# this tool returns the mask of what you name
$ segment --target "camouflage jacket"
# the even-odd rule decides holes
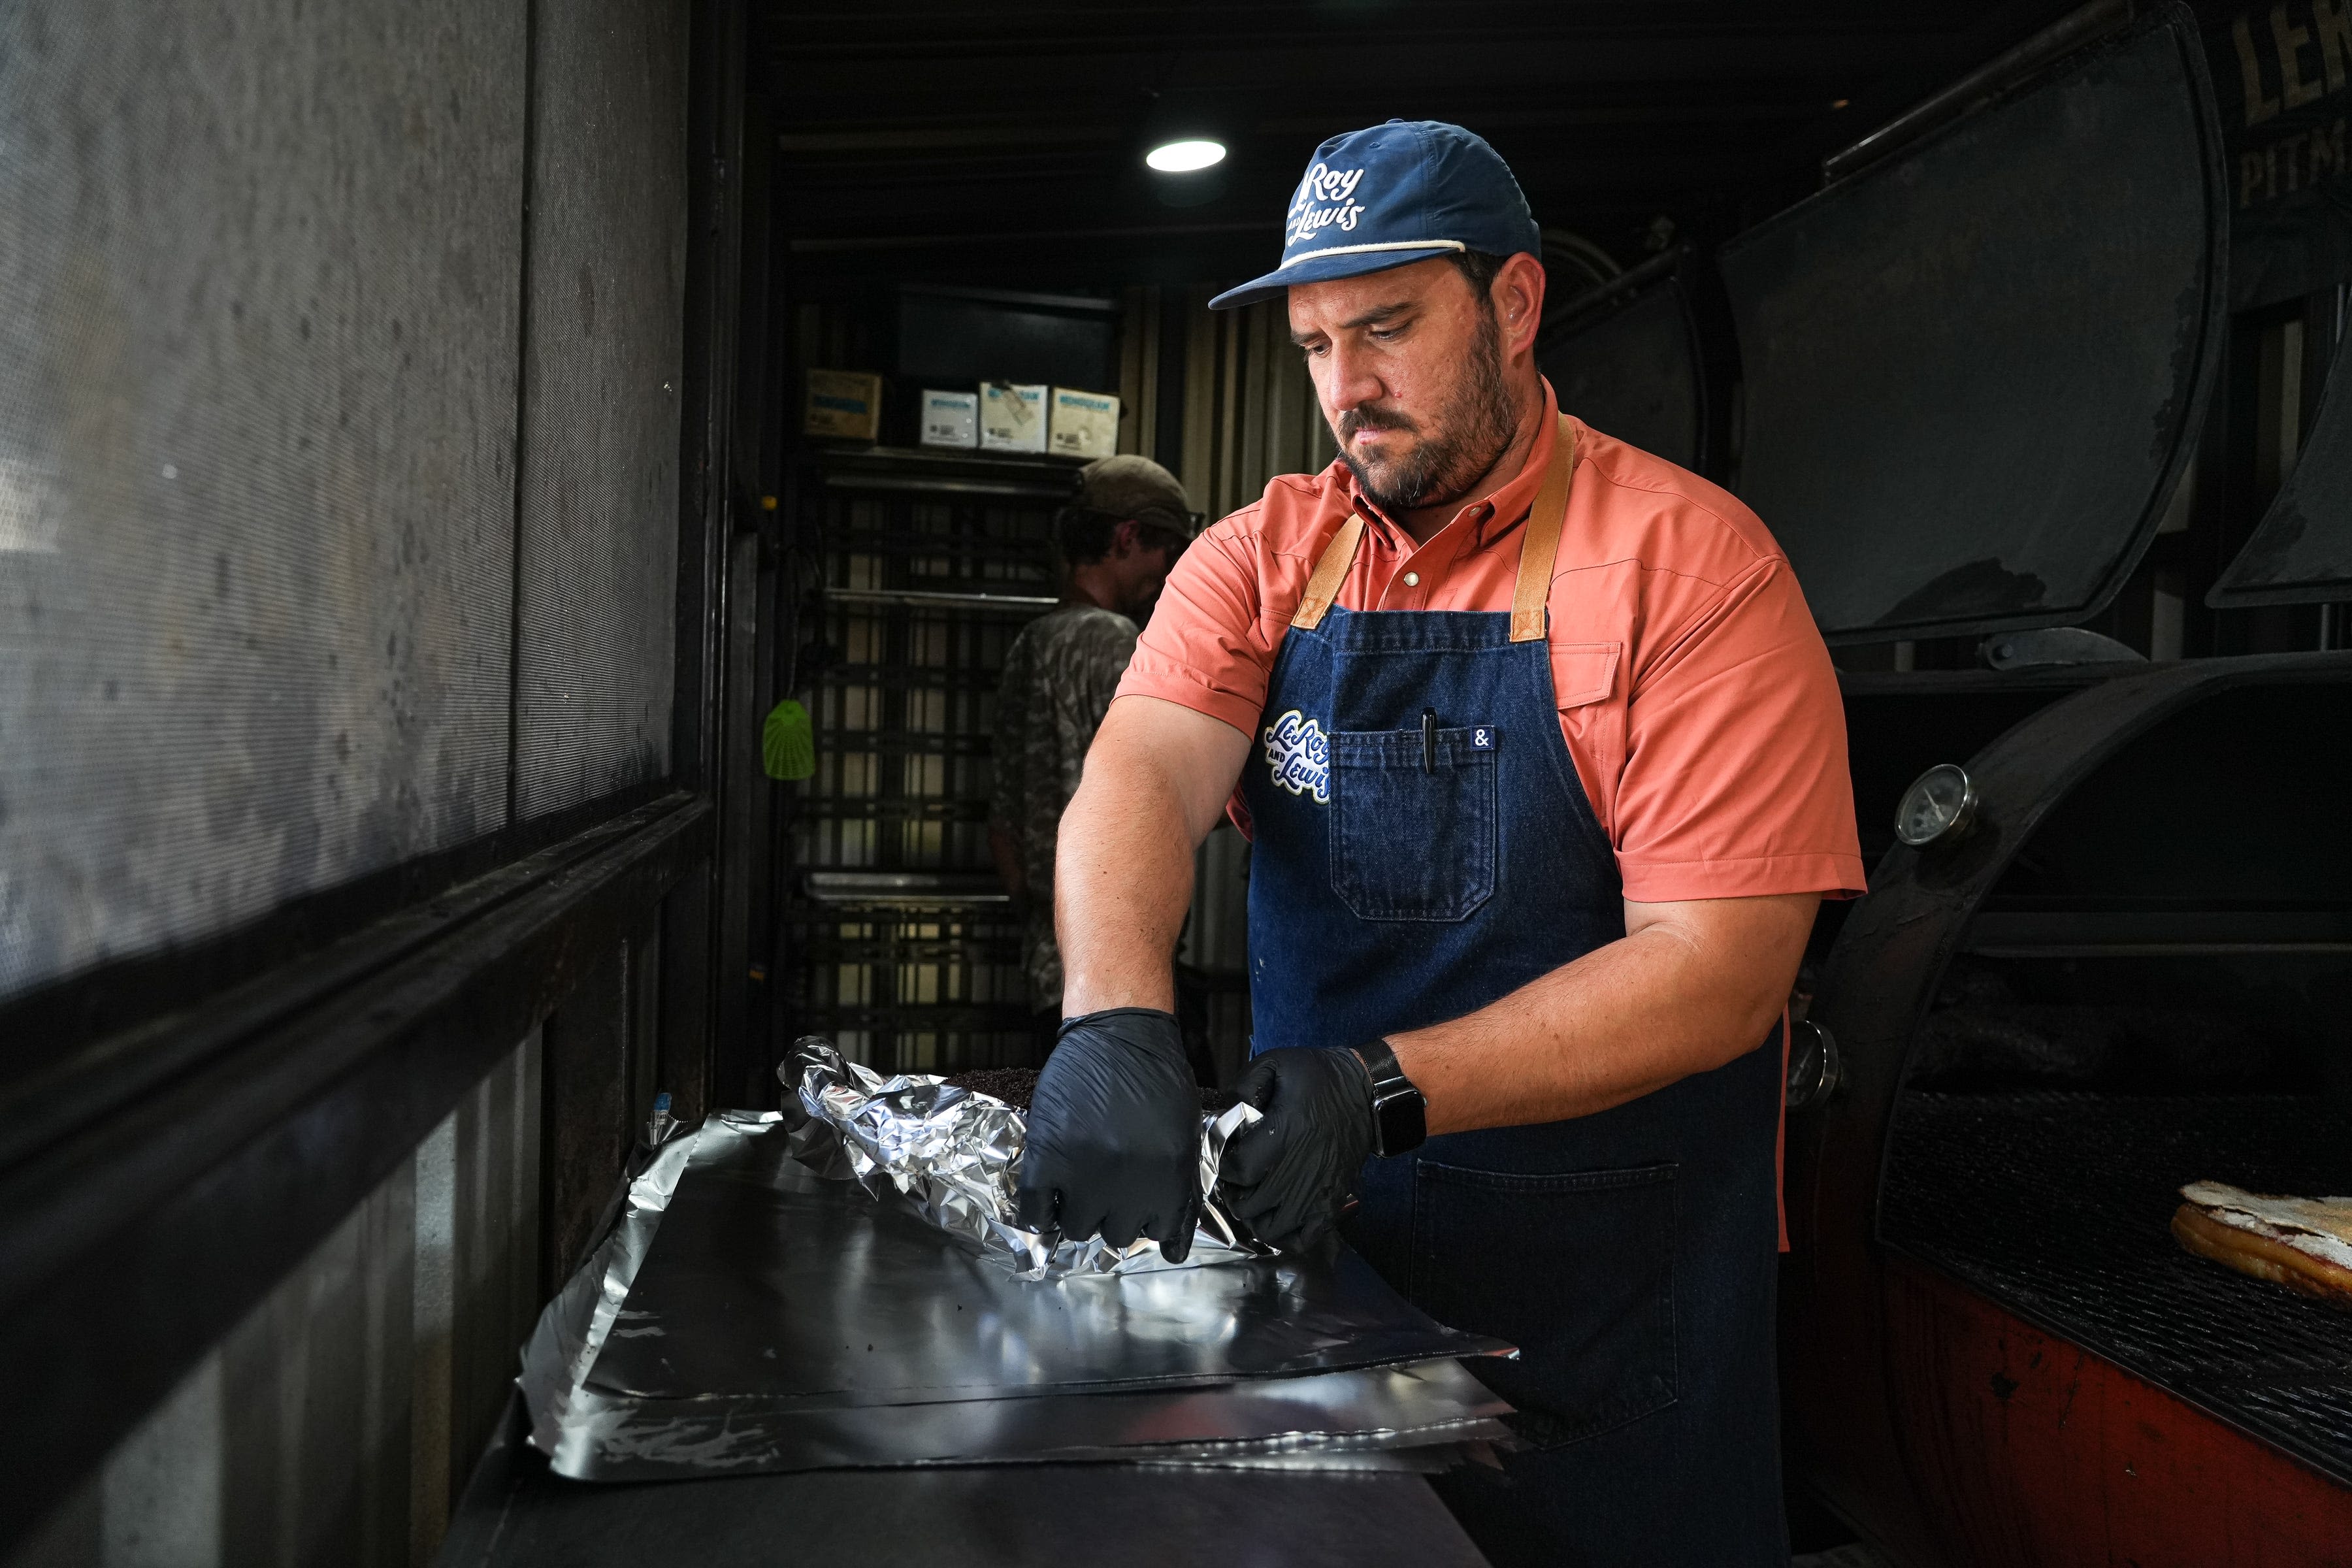
[[[1032,1007],[1058,1007],[1064,978],[1054,933],[1052,892],[1055,848],[1059,819],[1078,784],[1083,761],[1138,641],[1135,623],[1109,610],[1084,605],[1060,607],[1024,626],[1006,654],[996,710],[991,816],[1014,840],[1030,899],[1024,931],[1023,965]]]

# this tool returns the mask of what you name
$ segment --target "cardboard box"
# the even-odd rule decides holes
[[[811,369],[807,372],[803,430],[809,436],[873,442],[878,439],[882,379],[880,375],[832,370]]]
[[[970,448],[979,444],[979,394],[972,392],[925,390],[922,394],[919,443],[923,446]]]
[[[1047,451],[1046,386],[989,382],[980,389],[980,445],[982,450],[1036,453]]]
[[[1048,450],[1056,455],[1090,460],[1114,454],[1118,448],[1118,431],[1120,405],[1116,395],[1057,387],[1051,392]]]

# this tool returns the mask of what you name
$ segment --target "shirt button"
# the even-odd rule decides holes
[[[1420,580],[1417,573],[1409,571],[1403,574],[1402,582],[1409,587],[1418,586]]]

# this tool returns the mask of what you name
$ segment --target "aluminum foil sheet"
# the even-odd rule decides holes
[[[518,1384],[532,1423],[531,1442],[543,1452],[555,1455],[572,1433],[591,1430],[609,1415],[609,1402],[585,1393],[585,1380],[617,1321],[661,1219],[698,1140],[692,1133],[662,1145],[643,1173],[628,1184],[618,1218],[586,1265],[573,1275],[543,1310],[524,1348]]]
[[[1095,1237],[1054,1242],[1013,1224],[1017,1167],[1026,1136],[1023,1113],[1002,1101],[926,1075],[901,1074],[887,1078],[842,1058],[828,1040],[811,1036],[799,1040],[777,1075],[810,1121],[835,1131],[848,1173],[877,1198],[903,1198],[934,1224],[971,1242],[1023,1279],[1043,1280],[1087,1274],[1125,1274],[1234,1262],[1274,1253],[1213,1197],[1223,1147],[1232,1135],[1260,1118],[1255,1108],[1242,1104],[1202,1119],[1200,1154],[1202,1208],[1192,1249],[1182,1264],[1169,1262],[1155,1241],[1141,1237],[1123,1250]],[[833,1171],[814,1125],[795,1130],[795,1147],[813,1165]]]
[[[536,1446],[571,1479],[619,1481],[866,1466],[1102,1460],[1287,1468],[1428,1468],[1507,1438],[1503,1405],[1453,1359],[1509,1349],[1442,1328],[1401,1300],[1355,1256],[1258,1258],[1226,1267],[1027,1279],[901,1203],[877,1203],[853,1181],[827,1178],[793,1152],[805,1119],[722,1112],[660,1151],[635,1184],[598,1252],[548,1307],[526,1351],[521,1382]]]

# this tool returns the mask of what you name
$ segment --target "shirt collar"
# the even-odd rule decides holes
[[[1463,508],[1427,542],[1431,543],[1459,528],[1474,531],[1475,544],[1481,548],[1503,537],[1527,519],[1556,443],[1559,418],[1556,396],[1547,379],[1538,377],[1543,389],[1544,407],[1536,440],[1520,472],[1480,501]],[[1352,469],[1341,459],[1335,459],[1349,507],[1382,533],[1391,546],[1405,554],[1427,545],[1415,545],[1407,532],[1391,521],[1361,491]]]

